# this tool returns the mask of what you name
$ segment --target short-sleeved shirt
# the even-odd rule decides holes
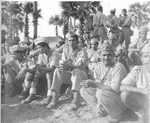
[[[99,56],[100,58],[98,51],[93,50],[91,49],[87,49],[87,51],[89,62],[98,62]]]
[[[119,91],[119,87],[123,78],[126,76],[127,72],[124,66],[120,63],[116,63],[113,67],[109,68],[105,67],[105,65],[101,62],[99,62],[95,67],[94,72],[94,76],[95,80],[99,81],[101,83],[103,80],[104,85],[111,87],[115,85],[116,86],[118,87],[118,90],[115,91]]]
[[[26,63],[22,63],[15,59],[13,55],[10,55],[6,57],[5,65],[7,66],[17,74],[17,72],[18,74],[20,70],[24,67],[25,67]]]
[[[105,25],[106,21],[106,17],[103,13],[99,12],[97,12],[93,17],[93,26],[98,25],[98,26],[103,25]]]
[[[110,25],[112,27],[118,27],[119,23],[119,19],[115,16],[109,15],[107,19],[108,23],[108,25]]]
[[[83,47],[83,49],[80,49],[72,50],[69,45],[66,45],[63,50],[61,62],[68,61],[70,61],[72,65],[79,66],[81,66],[81,70],[83,68],[84,70],[84,68],[87,64],[87,60],[88,60],[86,51]]]
[[[145,89],[150,87],[150,74],[147,69],[146,69],[142,66],[135,66],[129,74],[123,79],[122,84],[125,85],[133,86],[138,88]]]
[[[123,27],[130,27],[131,25],[131,18],[128,16],[122,16],[119,18],[120,24],[120,26]]]

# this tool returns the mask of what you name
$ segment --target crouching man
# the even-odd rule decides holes
[[[26,49],[22,47],[18,46],[20,45],[15,45],[10,48],[10,49],[12,53],[13,54],[8,56],[4,59],[4,63],[2,65],[2,70],[4,71],[4,75],[6,82],[6,86],[5,90],[7,91],[8,88],[8,92],[9,96],[15,96],[20,93],[21,93],[23,80],[24,79],[24,75],[22,74],[25,74],[26,65],[25,60],[25,55]]]
[[[148,123],[150,121],[148,120],[149,118],[148,114],[149,110],[149,103],[148,98],[150,90],[150,55],[150,44],[149,42],[142,50],[142,58],[143,65],[139,66],[135,66],[132,70],[122,82],[121,88],[121,98],[124,104],[130,109],[136,112],[139,112],[141,115],[144,121],[144,123]]]
[[[110,115],[110,120],[109,122],[117,123],[121,118],[123,113],[126,109],[126,108],[121,101],[120,94],[120,84],[122,79],[126,76],[127,72],[123,65],[120,63],[114,63],[114,52],[112,48],[109,43],[104,43],[102,49],[101,53],[102,57],[102,62],[97,63],[94,70],[94,75],[93,80],[88,80],[81,82],[81,84],[83,87],[81,88],[80,93],[84,100],[90,105],[94,108],[96,107],[97,112],[102,116]],[[97,108],[96,106],[97,104]]]

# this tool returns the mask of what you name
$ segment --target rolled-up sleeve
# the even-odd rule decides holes
[[[125,77],[127,74],[127,72],[124,66],[120,63],[118,64],[117,64],[115,69],[114,72],[113,77],[111,83],[111,88],[116,91],[119,92],[120,88],[121,82]]]

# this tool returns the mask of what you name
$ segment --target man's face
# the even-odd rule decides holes
[[[98,44],[96,41],[91,41],[91,47],[93,50],[97,50]]]
[[[45,52],[45,48],[43,46],[39,45],[37,45],[37,50],[41,51],[40,52],[40,53],[44,53]]]
[[[113,58],[114,58],[112,54],[110,53],[105,53],[103,54],[102,55],[102,59],[103,63],[107,66],[109,66],[113,64]]]
[[[77,47],[78,44],[76,40],[74,39],[76,38],[70,37],[68,41],[69,41],[69,45],[73,48]]]

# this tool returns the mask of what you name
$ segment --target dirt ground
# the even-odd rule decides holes
[[[1,107],[2,107],[1,110],[2,123],[108,123],[107,119],[109,118],[107,117],[101,118],[97,116],[95,112],[83,102],[82,101],[82,105],[78,110],[74,111],[71,111],[67,108],[70,101],[66,99],[62,99],[56,109],[53,109],[49,110],[44,107],[38,105],[39,101],[34,101],[30,104],[20,104],[20,102],[17,97],[12,98],[8,97],[5,97],[5,104],[2,104]],[[126,120],[120,122],[123,123],[143,123],[141,119],[134,116],[135,117],[126,118]],[[127,116],[125,117],[128,117],[128,113]]]

